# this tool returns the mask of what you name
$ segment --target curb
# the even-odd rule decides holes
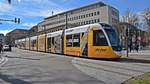
[[[123,59],[119,59],[123,61],[135,62],[146,63],[150,63],[150,60],[146,59],[142,59],[130,58],[121,58]]]

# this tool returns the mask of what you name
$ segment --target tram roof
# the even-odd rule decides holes
[[[59,30],[61,31],[52,32],[47,34],[47,37],[52,37],[57,36],[62,34],[63,30]]]
[[[65,30],[65,34],[71,34],[83,32],[86,32],[89,27],[96,26],[100,26],[100,24],[98,23],[94,23],[96,24],[90,24],[77,27],[71,28]]]

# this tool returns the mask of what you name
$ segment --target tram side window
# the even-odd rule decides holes
[[[48,40],[48,48],[51,48],[51,37],[49,37]]]
[[[103,32],[104,31],[98,30],[94,30],[93,33],[93,46],[107,46],[108,45],[107,40]]]
[[[54,37],[50,38],[52,39],[52,45],[54,45]]]
[[[72,47],[72,41],[73,43],[72,39],[72,35],[66,35],[66,46],[68,47]]]
[[[36,40],[33,40],[32,43],[32,47],[35,47],[36,43]]]
[[[80,33],[76,33],[78,34],[74,34],[73,39],[73,47],[80,47]]]

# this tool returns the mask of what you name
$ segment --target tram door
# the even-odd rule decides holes
[[[88,57],[88,33],[84,32],[85,33],[81,33],[81,38],[80,36],[81,40],[81,44],[80,42],[81,46],[80,44],[81,48],[82,56],[84,57]]]

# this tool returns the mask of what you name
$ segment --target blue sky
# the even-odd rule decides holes
[[[16,17],[21,18],[21,24],[17,24],[10,22],[0,22],[3,24],[0,24],[0,33],[4,33],[5,34],[10,31],[17,28],[25,29],[29,29],[34,25],[43,20],[43,18],[47,17],[51,15],[51,11],[54,11],[54,14],[68,10],[82,6],[92,3],[100,1],[104,1],[103,2],[112,6],[118,9],[120,13],[120,16],[124,15],[124,12],[128,9],[133,10],[131,11],[139,13],[143,10],[150,7],[150,0],[12,0],[12,4],[10,6],[7,2],[7,0],[0,0],[0,19],[13,19]]]

